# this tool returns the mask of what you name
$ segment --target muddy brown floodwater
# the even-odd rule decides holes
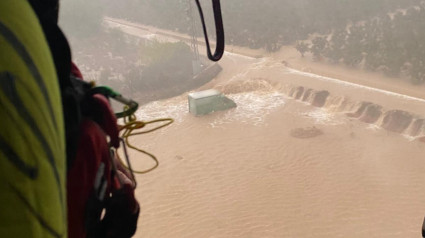
[[[223,71],[218,77],[198,90],[213,88],[219,89],[238,104],[238,108],[201,117],[195,117],[187,112],[187,94],[170,99],[154,102],[142,106],[138,113],[139,119],[146,120],[163,117],[172,117],[176,120],[173,125],[160,131],[131,139],[135,144],[157,155],[160,161],[159,168],[145,175],[138,175],[137,197],[142,205],[136,237],[150,238],[239,237],[243,238],[306,237],[397,237],[402,238],[419,237],[425,210],[425,144],[417,139],[424,136],[425,100],[379,89],[370,88],[288,68],[278,60],[270,58],[253,58],[227,53],[221,62]],[[131,156],[135,167],[139,169],[150,167],[152,162],[142,155],[132,152]]]

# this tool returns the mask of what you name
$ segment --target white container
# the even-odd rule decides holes
[[[211,113],[216,111],[220,111],[225,110],[236,107],[236,105],[230,98],[225,97],[220,91],[213,89],[203,91],[191,93],[188,96],[189,112],[195,115],[203,115]]]

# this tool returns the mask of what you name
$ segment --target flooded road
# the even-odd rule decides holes
[[[141,210],[137,237],[179,237],[344,237],[420,237],[420,231],[425,211],[425,146],[414,138],[424,135],[422,130],[413,138],[408,136],[409,126],[400,133],[391,132],[383,127],[392,110],[403,110],[411,114],[410,124],[425,117],[425,100],[390,92],[346,83],[312,74],[293,70],[270,58],[253,58],[227,53],[220,63],[224,70],[219,76],[198,90],[217,88],[237,103],[237,108],[200,117],[196,117],[188,113],[186,94],[170,99],[150,103],[142,106],[138,113],[138,118],[144,120],[166,117],[172,117],[177,120],[173,125],[158,132],[132,138],[133,143],[157,155],[160,161],[160,167],[149,174],[137,176],[139,186],[136,192],[141,205]],[[315,107],[310,100],[295,99],[290,92],[302,86],[304,95],[307,88],[330,93],[322,107]],[[363,101],[377,104],[380,113],[374,123],[365,123],[359,118],[346,115],[358,111]],[[148,158],[133,152],[132,159],[135,167],[142,169],[152,165]]]

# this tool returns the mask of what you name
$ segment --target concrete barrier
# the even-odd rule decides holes
[[[411,136],[415,137],[419,135],[424,132],[425,128],[425,119],[415,119],[415,120],[411,125],[408,134]]]
[[[297,100],[301,99],[301,98],[303,95],[304,91],[304,87],[300,86],[299,87],[293,88],[292,88],[289,96],[290,96]]]
[[[313,90],[312,89],[308,89],[306,90],[305,91],[303,95],[302,100],[302,101],[306,102],[309,101],[309,100],[313,93]]]
[[[328,91],[322,90],[324,91],[317,91],[313,93],[313,99],[311,103],[313,106],[318,107],[323,107],[325,104],[327,99],[330,94]]]
[[[409,126],[413,119],[413,116],[409,113],[405,111],[399,110],[392,110],[385,113],[383,121],[381,127],[387,130],[398,133],[401,133],[406,130]]]
[[[382,114],[382,108],[380,105],[374,104],[369,104],[365,109],[362,115],[359,119],[364,122],[367,123],[374,123],[378,121]]]
[[[356,108],[355,112],[349,112],[345,114],[349,117],[358,118],[363,114],[367,107],[368,106],[372,104],[373,103],[367,102],[362,102],[357,105],[357,110]]]

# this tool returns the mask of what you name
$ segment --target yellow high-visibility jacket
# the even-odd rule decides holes
[[[65,149],[63,116],[58,82],[53,60],[41,27],[38,20],[27,0],[0,0],[0,7],[0,237],[24,238],[29,237],[67,237],[65,179]]]

